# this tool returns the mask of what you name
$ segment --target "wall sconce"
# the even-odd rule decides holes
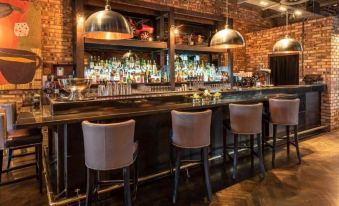
[[[77,23],[79,24],[83,24],[85,20],[84,16],[82,15],[77,15]]]
[[[173,25],[172,24],[171,29],[176,37],[177,36],[180,34],[180,30],[179,29],[184,25],[180,25],[178,26]]]

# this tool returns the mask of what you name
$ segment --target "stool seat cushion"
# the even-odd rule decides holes
[[[17,147],[24,146],[32,144],[38,144],[42,142],[42,137],[41,130],[37,128],[35,129],[21,129],[8,131],[8,136],[5,143],[5,147]]]

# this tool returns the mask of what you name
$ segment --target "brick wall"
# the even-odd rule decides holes
[[[300,75],[306,74],[317,73],[322,74],[326,72],[326,68],[331,68],[331,58],[329,55],[331,48],[331,36],[333,32],[333,18],[321,18],[305,22],[304,29],[304,39],[303,43],[304,51],[304,55],[300,55]],[[276,27],[274,28],[248,33],[244,35],[246,42],[246,56],[245,61],[238,62],[237,68],[241,68],[248,71],[254,71],[258,64],[262,64],[268,65],[269,59],[269,54],[272,53],[272,48],[276,41],[286,36],[285,27]],[[302,23],[297,23],[289,26],[289,32],[290,36],[302,42]],[[304,65],[302,65],[302,58],[304,57]]]
[[[329,108],[323,112],[325,112],[324,117],[329,123],[331,127],[331,129],[338,129],[339,127],[338,123],[339,121],[339,78],[338,80],[339,72],[339,19],[335,18],[334,20],[333,18],[333,32],[331,36],[331,49],[330,53],[331,59],[331,68],[329,72],[328,70],[327,80],[328,88],[327,95],[325,95],[326,105],[324,107]]]
[[[320,74],[324,76],[328,89],[323,95],[322,112],[322,123],[330,126],[331,130],[339,128],[337,124],[339,120],[339,81],[338,77],[339,71],[339,20],[332,17],[330,17],[307,21],[304,25],[304,34],[302,32],[303,23],[298,23],[290,25],[289,30],[290,36],[302,42],[302,35],[304,35],[304,40],[303,42],[304,50],[303,55],[300,53],[300,78],[307,74]],[[254,71],[259,64],[269,65],[269,55],[272,51],[274,43],[286,34],[284,27],[277,27],[275,28],[248,33],[244,35],[246,40],[245,55],[244,61],[235,61],[235,69],[237,70]]]
[[[72,0],[39,0],[41,4],[42,20],[42,57],[46,68],[47,64],[73,63],[73,58],[72,56],[73,48],[72,42],[73,38],[73,16],[71,4],[72,4]]]

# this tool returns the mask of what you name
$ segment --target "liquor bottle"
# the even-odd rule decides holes
[[[93,56],[90,56],[89,66],[90,64],[89,68],[91,69],[94,69],[94,60]]]

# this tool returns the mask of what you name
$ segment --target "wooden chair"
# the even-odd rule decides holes
[[[16,179],[12,181],[2,182],[1,179],[1,174],[0,177],[0,185],[5,185],[14,183],[36,177],[39,181],[40,185],[40,191],[42,194],[42,186],[43,182],[42,175],[42,136],[40,128],[30,129],[15,129],[15,125],[16,111],[15,103],[2,103],[0,106],[0,174],[7,172],[28,167],[35,165],[36,169],[36,175],[28,176]],[[2,170],[3,158],[3,151],[8,148],[10,157],[11,158],[13,151],[19,149],[28,148],[30,147],[35,147],[35,154],[36,162],[17,166],[15,167],[9,167],[10,161],[8,161],[6,170]]]

